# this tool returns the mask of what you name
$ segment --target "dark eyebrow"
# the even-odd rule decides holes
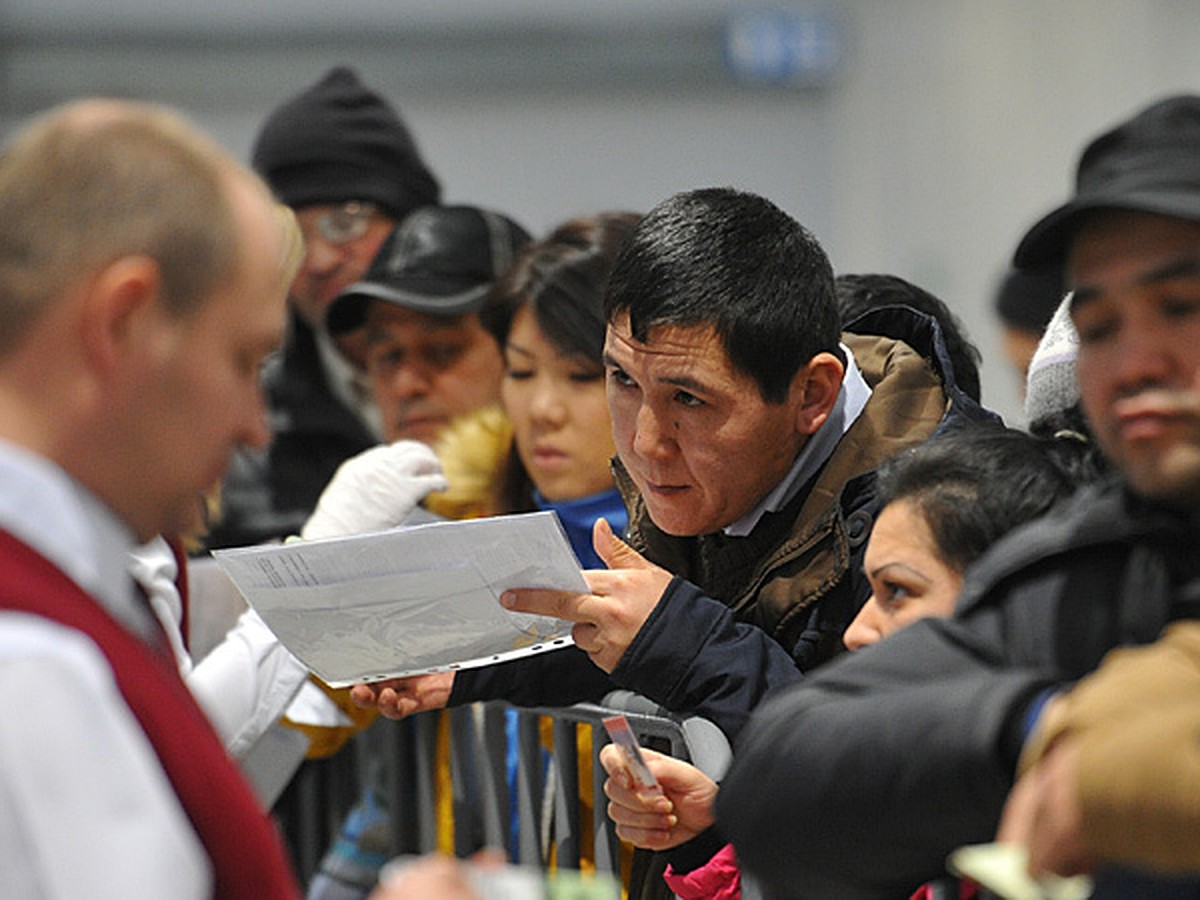
[[[1200,277],[1200,259],[1189,256],[1170,261],[1159,267],[1142,274],[1137,281],[1138,286],[1149,286],[1176,279]],[[1098,297],[1102,292],[1098,288],[1085,287],[1074,290],[1070,306],[1072,313]]]
[[[1070,292],[1069,310],[1069,314],[1073,315],[1078,310],[1099,296],[1099,290],[1092,288],[1075,289]]]
[[[678,376],[655,379],[660,383],[667,384],[700,394],[709,394],[712,390],[701,382],[688,376]],[[608,352],[602,354],[602,361],[605,368],[609,367],[624,371],[620,363],[613,358]]]
[[[367,326],[364,330],[366,343],[369,345],[376,345],[383,342],[389,335],[382,329]]]
[[[1200,275],[1200,259],[1193,257],[1185,257],[1162,266],[1145,274],[1138,282],[1144,285],[1180,278],[1195,277]]]
[[[694,393],[705,394],[709,392],[709,388],[702,383],[688,376],[679,376],[659,379],[663,383],[682,388]]]
[[[924,573],[916,569],[908,563],[900,561],[893,560],[884,563],[868,573],[870,577],[877,578],[883,576],[889,569],[896,568],[905,570],[926,583],[933,583],[933,579]]]
[[[533,351],[510,341],[505,344],[504,350],[508,352],[512,352],[518,354],[528,357],[533,357],[534,355]]]

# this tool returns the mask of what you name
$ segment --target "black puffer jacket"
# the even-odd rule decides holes
[[[958,845],[992,840],[1037,697],[1092,670],[1111,647],[1154,641],[1170,619],[1198,614],[1189,604],[1200,575],[1200,524],[1194,518],[1148,507],[1111,483],[1087,490],[1047,517],[1007,535],[969,571],[954,619],[920,621],[887,640],[838,661],[760,706],[750,721],[717,801],[718,822],[735,844],[741,862],[781,897],[897,897],[944,873],[946,855]]]

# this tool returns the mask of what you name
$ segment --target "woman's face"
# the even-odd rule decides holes
[[[876,519],[864,556],[864,568],[873,592],[844,634],[843,641],[848,649],[853,650],[872,644],[922,618],[931,617],[947,617],[951,615],[962,583],[962,573],[944,563],[936,552],[933,537],[922,513],[910,501],[901,499],[887,505]]]
[[[562,501],[593,495],[613,487],[609,461],[615,452],[606,398],[602,365],[576,356],[565,356],[546,339],[529,307],[522,307],[515,315],[504,351],[505,373],[501,388],[501,400],[514,428],[517,451],[536,488],[547,500]]]

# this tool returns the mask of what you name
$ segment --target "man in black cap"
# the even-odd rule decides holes
[[[1157,103],[1090,143],[1080,161],[1075,197],[1034,225],[1017,248],[1016,263],[1024,267],[1061,259],[1072,296],[1071,317],[1079,336],[1077,372],[1083,408],[1101,449],[1121,477],[1086,492],[1001,543],[968,573],[953,620],[923,622],[821,671],[804,684],[782,691],[756,711],[716,800],[717,820],[745,867],[780,897],[899,897],[944,872],[946,857],[956,846],[992,840],[1023,749],[1056,691],[1094,669],[1112,646],[1153,642],[1171,620],[1196,617],[1200,603],[1200,368],[1200,96],[1180,96]],[[1104,869],[1095,872],[1098,888],[1112,876]]]
[[[479,319],[495,280],[506,271],[531,236],[513,220],[489,209],[460,206],[424,206],[412,212],[387,236],[366,273],[329,303],[322,328],[335,338],[355,332],[363,336],[364,361],[385,441],[405,443],[374,448],[349,460],[302,529],[296,529],[305,539],[335,537],[389,527],[405,520],[440,472],[420,474],[422,455],[412,453],[411,440],[432,444],[451,420],[498,400],[504,365],[501,347]],[[325,697],[313,699],[314,689],[306,686],[306,706],[289,710],[285,723],[310,738],[309,760],[332,756],[373,717],[355,709],[344,690],[330,693],[336,712]],[[350,838],[335,845],[310,888],[309,897],[352,896],[340,880],[355,866],[358,850]],[[372,787],[367,786],[369,796],[349,814],[352,833],[378,812]],[[298,789],[283,796],[281,818],[287,819],[293,804],[306,802]],[[416,470],[399,471],[410,463]]]
[[[440,202],[440,184],[423,162],[413,138],[395,110],[347,67],[335,67],[316,83],[283,103],[267,117],[252,149],[252,163],[280,199],[294,209],[305,238],[306,255],[290,291],[289,335],[280,357],[263,373],[274,440],[267,450],[237,454],[222,490],[221,511],[208,540],[210,548],[250,544],[297,534],[340,462],[379,442],[379,420],[363,375],[365,360],[361,334],[342,334],[336,341],[324,331],[324,315],[336,296],[361,278],[394,225],[415,208]]]
[[[502,350],[479,318],[495,280],[508,269],[520,248],[531,238],[519,224],[497,212],[469,206],[427,206],[413,212],[389,234],[362,280],[348,287],[329,306],[324,327],[333,336],[362,331],[370,387],[380,411],[384,440],[406,444],[374,448],[350,458],[329,490],[323,493],[315,511],[296,532],[306,539],[334,537],[391,527],[406,519],[429,487],[431,452],[410,442],[434,443],[444,427],[455,418],[498,400],[504,368]],[[311,742],[310,757],[332,755],[352,733],[352,728],[329,728],[326,717],[304,717],[290,710],[288,723],[306,732]],[[363,485],[372,485],[373,497],[362,497]],[[347,699],[342,708],[354,711]]]
[[[356,332],[364,334],[365,361],[384,436],[389,441],[412,439],[432,444],[450,420],[497,400],[504,366],[500,347],[480,322],[479,311],[487,300],[493,281],[509,268],[517,251],[530,237],[518,224],[497,212],[466,206],[426,207],[413,212],[391,233],[363,280],[346,289],[329,307],[325,327],[334,337]]]

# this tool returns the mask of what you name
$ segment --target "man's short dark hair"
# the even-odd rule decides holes
[[[797,370],[823,350],[839,355],[840,318],[835,300],[832,266],[813,234],[773,204],[760,196],[727,188],[707,188],[675,194],[649,211],[630,237],[610,277],[605,300],[605,315],[608,322],[627,312],[632,338],[645,343],[652,328],[713,326],[734,368],[754,379],[765,402],[783,403]]]

